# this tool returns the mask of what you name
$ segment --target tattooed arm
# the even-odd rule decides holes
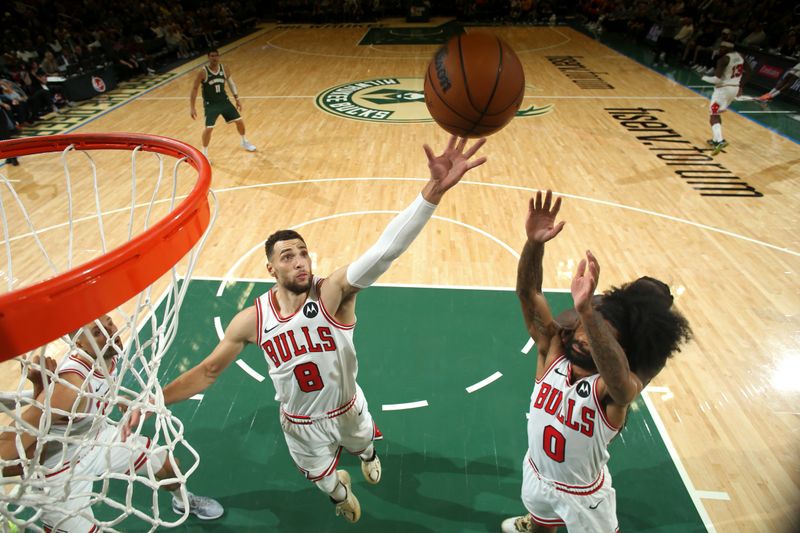
[[[614,403],[621,407],[625,407],[631,403],[641,391],[643,387],[641,380],[630,370],[628,360],[611,327],[601,315],[593,309],[592,299],[599,277],[599,264],[591,252],[587,250],[586,257],[580,263],[575,277],[572,282],[572,294],[576,309],[587,334],[592,356],[601,378],[603,386]],[[602,397],[604,391],[600,391]]]
[[[529,201],[529,210],[526,222],[527,241],[523,249],[518,265],[516,292],[520,301],[526,327],[533,340],[537,345],[538,353],[537,374],[544,371],[544,361],[547,355],[551,339],[558,331],[551,312],[542,292],[544,244],[556,236],[564,226],[564,222],[554,223],[561,204],[561,199],[557,198],[552,204],[552,192],[548,190],[543,200],[541,190]]]

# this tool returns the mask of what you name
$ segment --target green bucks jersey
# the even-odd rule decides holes
[[[225,75],[223,66],[220,63],[218,73],[213,73],[207,65],[203,67],[206,75],[205,79],[202,83],[202,97],[205,105],[224,102],[228,102],[228,97],[225,90]]]

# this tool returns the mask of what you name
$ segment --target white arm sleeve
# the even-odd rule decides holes
[[[390,222],[377,242],[358,259],[349,265],[346,272],[348,284],[358,288],[365,288],[373,284],[408,247],[421,231],[434,212],[436,205],[427,202],[420,193],[413,203],[400,213]]]
[[[230,87],[233,95],[234,97],[238,97],[238,91],[237,87],[231,77],[228,77],[227,80]]]

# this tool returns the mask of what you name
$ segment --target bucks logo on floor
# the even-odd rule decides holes
[[[327,89],[316,96],[316,105],[323,111],[345,118],[377,122],[408,123],[420,123],[433,121],[424,103],[423,78],[380,78],[376,79],[351,82]],[[526,109],[520,109],[517,113],[517,117],[542,115],[553,110],[553,104],[540,107],[532,106]]]

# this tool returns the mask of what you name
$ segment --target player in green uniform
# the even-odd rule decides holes
[[[241,136],[241,146],[246,150],[252,152],[257,148],[245,138],[245,125],[239,112],[242,108],[237,89],[231,77],[230,69],[226,69],[219,61],[219,52],[215,49],[208,51],[209,64],[201,69],[195,78],[190,98],[190,113],[193,120],[197,117],[195,102],[199,88],[202,86],[202,94],[205,117],[205,128],[202,134],[203,155],[208,155],[208,147],[215,122],[220,115],[225,119],[226,123],[235,122],[238,132]],[[225,90],[226,81],[230,88],[234,98],[236,106],[232,105]]]

